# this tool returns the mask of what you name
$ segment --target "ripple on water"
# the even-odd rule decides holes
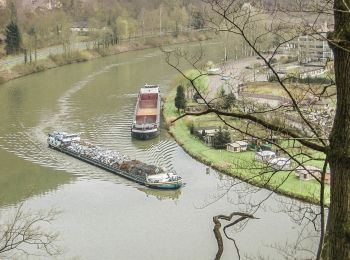
[[[7,135],[1,136],[0,148],[15,154],[19,157],[40,165],[58,170],[63,170],[72,173],[81,178],[105,180],[125,183],[128,185],[134,185],[129,182],[112,174],[108,174],[104,171],[58,152],[47,148],[46,138],[48,132],[55,129],[69,131],[80,131],[84,132],[83,138],[101,147],[112,150],[117,150],[133,158],[138,159],[151,164],[155,164],[169,169],[173,169],[172,161],[177,144],[171,140],[165,140],[146,142],[139,142],[131,139],[130,131],[134,110],[134,102],[131,102],[126,105],[119,107],[112,113],[99,115],[84,122],[80,121],[80,116],[75,114],[79,108],[79,99],[73,99],[72,97],[86,86],[98,76],[108,72],[113,68],[126,63],[117,63],[108,65],[74,84],[57,99],[57,111],[37,111],[42,114],[41,119],[37,125],[33,127],[29,127],[22,124],[18,127],[18,121],[25,121],[18,119],[6,126],[11,128],[11,131],[6,130]],[[118,99],[136,99],[139,93],[125,93],[127,94],[114,95],[107,97]]]

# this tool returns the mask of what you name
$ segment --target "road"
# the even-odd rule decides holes
[[[24,58],[23,54],[19,54],[21,55],[9,56],[5,57],[7,58],[0,59],[0,70],[4,68],[10,68],[16,65],[24,63]],[[61,54],[65,51],[64,50],[62,45],[58,45],[56,46],[48,47],[43,49],[39,49],[37,52],[37,60],[40,60],[45,59],[51,54]],[[77,42],[73,44],[72,44],[71,48],[77,50],[82,50],[86,49],[89,43],[83,42]]]
[[[258,69],[254,69],[254,64],[263,64],[262,60],[257,60],[256,56],[251,56],[253,57],[249,57],[237,60],[229,61],[224,65],[220,66],[221,71],[221,75],[209,75],[209,92],[207,96],[207,100],[210,100],[216,97],[217,92],[220,87],[223,86],[226,93],[232,92],[236,94],[238,89],[238,85],[246,82],[259,81],[266,81],[267,79],[266,75],[258,72]],[[224,80],[222,79],[222,75],[225,75],[226,79]]]

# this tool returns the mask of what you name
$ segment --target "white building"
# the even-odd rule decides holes
[[[230,143],[226,145],[226,150],[232,152],[241,152],[241,146],[236,142],[232,142],[234,143]]]
[[[299,62],[304,63],[312,62],[317,61],[325,61],[329,59],[333,60],[333,53],[331,49],[328,44],[326,37],[326,32],[321,32],[323,33],[308,35],[302,35],[290,42],[285,45],[284,49],[284,53],[290,56],[297,56]]]
[[[88,21],[78,21],[73,23],[70,29],[73,32],[85,32],[92,31],[92,30],[88,25]]]

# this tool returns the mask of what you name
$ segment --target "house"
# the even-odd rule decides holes
[[[226,145],[226,150],[232,152],[241,152],[241,148],[240,144],[236,143],[238,142],[232,142],[234,143],[230,143]]]
[[[268,161],[268,163],[273,169],[277,171],[284,170],[288,170],[290,169],[290,165],[291,161],[290,158],[281,157],[277,157]]]
[[[212,142],[213,140],[214,134],[220,130],[221,129],[217,126],[209,126],[205,127],[197,127],[193,129],[193,134],[195,135],[204,141],[206,145],[212,146]]]
[[[318,168],[313,166],[303,166],[305,167],[300,166],[298,167],[297,167],[295,171],[295,175],[301,180],[307,181],[310,180],[315,180],[315,178],[316,178],[320,179],[322,171]],[[331,174],[328,170],[325,175],[325,182],[326,184],[330,184],[331,176]]]
[[[236,141],[236,143],[238,143],[240,145],[241,149],[241,151],[246,151],[248,147],[248,143],[244,141]]]
[[[226,150],[232,152],[237,152],[246,151],[248,146],[248,143],[244,141],[235,141],[237,142],[230,143],[226,145]]]
[[[267,162],[276,157],[276,156],[275,152],[271,151],[259,151],[261,152],[256,152],[255,156],[255,160],[258,161],[263,162]]]
[[[73,23],[70,29],[73,32],[87,32],[91,30],[88,26],[88,21],[78,21]]]

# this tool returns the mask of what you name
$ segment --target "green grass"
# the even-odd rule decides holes
[[[208,93],[209,87],[209,79],[208,75],[201,75],[201,73],[205,73],[192,69],[194,70],[189,70],[189,71],[185,73],[187,77],[193,80],[195,78],[194,83],[197,88],[202,95],[206,95]]]
[[[313,180],[305,181],[300,181],[294,174],[294,172],[280,172],[274,173],[270,172],[260,175],[261,170],[257,169],[264,165],[254,162],[254,152],[250,151],[239,153],[232,153],[225,150],[216,150],[207,146],[201,141],[190,133],[186,123],[189,119],[182,119],[170,125],[170,121],[174,119],[179,115],[174,105],[175,89],[168,96],[165,103],[163,112],[169,127],[170,132],[181,146],[192,156],[206,164],[211,166],[222,172],[232,176],[237,177],[254,185],[274,190],[278,187],[277,192],[286,195],[314,203],[318,203],[319,198],[320,186],[318,182]],[[329,204],[330,192],[329,185],[326,185],[325,192],[326,204]],[[315,161],[308,164],[320,167],[320,161]],[[214,117],[207,115],[206,119]]]

